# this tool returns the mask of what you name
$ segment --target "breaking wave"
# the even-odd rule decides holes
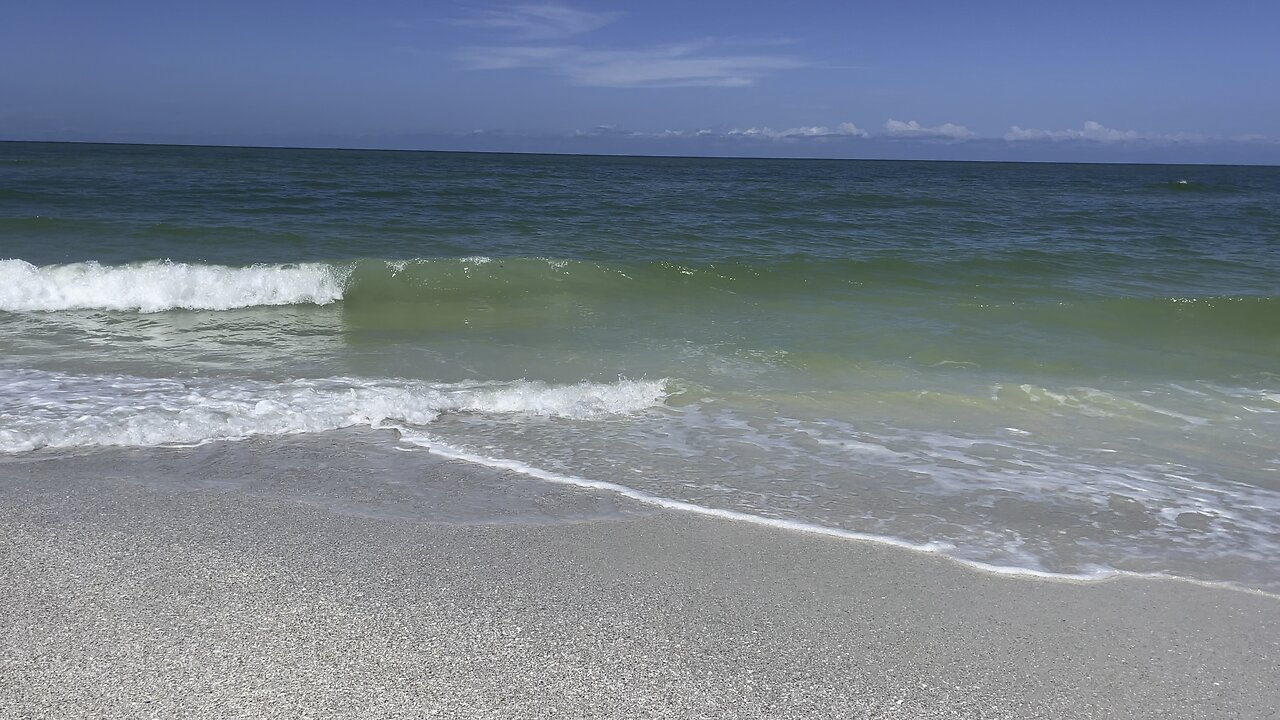
[[[620,380],[615,383],[548,384],[534,381],[449,383],[403,380],[365,380],[346,377],[284,381],[151,379],[131,376],[74,375],[44,371],[0,371],[0,452],[14,453],[38,449],[110,445],[123,446],[155,446],[316,432],[359,426],[385,427],[389,424],[427,425],[446,412],[538,415],[583,420],[633,413],[661,404],[668,395],[666,380]]]
[[[884,301],[902,309],[915,304],[929,312],[936,311],[938,293],[952,298],[952,317],[1108,335],[1138,335],[1179,342],[1204,336],[1236,335],[1247,343],[1275,343],[1280,296],[1243,293],[1175,297],[1137,292],[1102,297],[1091,289],[1063,288],[1048,293],[1044,288],[994,282],[993,277],[1043,277],[1050,284],[1054,267],[1037,259],[983,259],[938,265],[890,259],[822,262],[782,261],[766,264],[736,262],[696,265],[669,262],[617,263],[541,258],[493,258],[481,257],[316,262],[241,267],[156,261],[113,266],[92,262],[39,266],[17,259],[0,260],[0,312],[54,312],[68,310],[101,310],[155,313],[170,310],[224,310],[262,306],[337,304],[364,312],[392,306],[466,304],[523,311],[555,301],[563,305],[634,307],[665,300],[691,307],[728,300],[737,304],[796,295],[848,302]],[[975,283],[985,286],[981,295],[974,296]]]
[[[342,267],[321,263],[238,267],[153,261],[117,266],[103,265],[95,261],[39,267],[19,259],[0,260],[0,310],[13,312],[56,311],[79,309],[128,310],[150,313],[176,309],[221,310],[257,306],[332,303],[342,298],[347,275]]]

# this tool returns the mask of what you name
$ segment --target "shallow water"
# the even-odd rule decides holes
[[[328,437],[341,428],[396,427],[370,450],[418,458],[428,449],[549,479],[618,487],[647,498],[927,546],[991,567],[1076,575],[1125,570],[1280,589],[1280,197],[1280,170],[1274,168],[621,158],[67,145],[2,143],[0,173],[0,450],[13,456],[249,439]]]

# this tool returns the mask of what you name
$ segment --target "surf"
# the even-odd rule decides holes
[[[154,313],[178,309],[201,310],[225,310],[249,307],[303,304],[326,305],[342,299],[346,280],[344,269],[325,263],[308,263],[236,267],[163,261],[150,261],[121,265],[105,265],[96,261],[40,266],[18,259],[0,260],[0,310],[12,312],[49,312],[90,309]]]
[[[424,427],[446,413],[540,416],[584,420],[634,413],[662,404],[669,395],[667,380],[619,380],[614,383],[551,384],[535,381],[445,383],[396,379],[365,379],[346,377],[286,380],[148,378],[124,375],[83,375],[33,370],[0,370],[0,453],[18,453],[41,449],[107,446],[147,447],[197,444],[267,435],[294,435],[363,426],[376,428],[392,422]]]

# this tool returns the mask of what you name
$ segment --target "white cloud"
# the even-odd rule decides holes
[[[598,125],[588,129],[574,131],[573,136],[578,137],[644,137],[645,134],[619,128],[613,125]]]
[[[1002,156],[999,146],[1009,143],[1004,152],[1014,152],[1013,146],[1022,145],[1018,157],[1068,161],[1083,151],[1082,159],[1093,161],[1112,153],[1115,158],[1161,160],[1204,161],[1216,147],[1220,161],[1274,162],[1280,139],[1259,135],[1241,135],[1230,138],[1186,135],[1143,135],[1091,126],[1077,130],[1046,135],[1046,131],[1025,130],[1007,140],[948,129],[945,125],[933,129],[906,122],[870,133],[849,121],[827,125],[770,126],[724,125],[691,129],[637,130],[608,123],[565,133],[543,134],[514,131],[477,131],[474,135],[507,138],[537,138],[574,143],[560,147],[641,153],[716,154],[771,156],[776,155],[828,157],[905,157],[915,153],[947,151],[948,156],[995,159]],[[1139,138],[1139,140],[1083,140],[1087,130],[1092,138]],[[1045,138],[1037,151],[1031,142],[1017,143],[1015,139],[1030,140]],[[1051,147],[1050,137],[1068,141]],[[1098,144],[1088,152],[1086,142]]]
[[[559,39],[591,32],[612,22],[619,17],[619,13],[592,12],[580,11],[557,3],[512,5],[479,12],[468,18],[454,20],[456,24],[512,31],[525,39],[538,40]]]
[[[519,46],[472,48],[461,53],[460,57],[470,70],[488,70],[522,68],[543,68],[566,77],[574,84],[593,87],[639,88],[646,87],[740,87],[754,84],[758,79],[777,71],[803,67],[806,63],[786,56],[721,54],[706,52],[701,45],[682,45],[646,50],[591,50],[570,46]]]
[[[834,127],[822,126],[803,126],[780,130],[776,130],[766,127],[735,128],[729,129],[669,130],[653,133],[625,130],[609,125],[597,126],[591,129],[575,131],[574,136],[647,138],[668,139],[695,138],[712,139],[741,139],[771,141],[815,140],[860,138],[867,137],[868,133],[849,122],[843,122]]]
[[[577,85],[592,87],[640,88],[669,87],[744,87],[778,71],[803,67],[809,64],[795,58],[770,52],[730,52],[713,46],[726,43],[706,42],[639,49],[601,48],[552,42],[594,31],[618,18],[620,13],[586,12],[555,3],[511,5],[478,13],[454,23],[515,32],[524,42],[500,45],[464,48],[456,55],[468,70],[499,70],[521,68],[540,68],[560,75]],[[752,45],[749,41],[738,40],[728,43],[739,48]]]
[[[916,121],[902,121],[894,119],[888,119],[883,126],[886,135],[898,137],[930,138],[960,140],[972,138],[976,135],[964,126],[951,123],[946,123],[933,127],[922,126]]]
[[[835,128],[824,126],[806,126],[791,128],[783,130],[774,130],[769,127],[740,129],[733,129],[722,133],[727,137],[736,137],[770,139],[775,140],[867,137],[867,133],[852,123],[847,122],[838,124]]]
[[[1010,141],[1067,141],[1078,140],[1098,142],[1120,142],[1159,139],[1172,139],[1172,136],[1144,136],[1132,130],[1122,131],[1106,127],[1095,121],[1086,121],[1081,129],[1048,130],[1042,129],[1025,129],[1015,125],[1003,136]]]

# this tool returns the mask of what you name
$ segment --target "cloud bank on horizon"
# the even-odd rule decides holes
[[[908,139],[955,143],[966,141],[987,141],[998,139],[1015,143],[1045,142],[1062,144],[1074,142],[1099,145],[1123,143],[1137,145],[1203,144],[1224,140],[1193,134],[1145,134],[1132,130],[1121,130],[1107,127],[1096,121],[1085,121],[1080,129],[1039,129],[1011,126],[1001,138],[980,137],[961,124],[945,123],[930,127],[913,120],[903,121],[891,118],[885,121],[880,132],[874,133],[862,129],[850,121],[833,126],[803,126],[778,130],[767,127],[729,128],[708,128],[692,130],[664,130],[656,133],[622,129],[608,124],[572,132],[575,137],[600,136],[623,137],[642,139],[703,138],[731,138],[796,141],[847,139]],[[1264,135],[1229,137],[1230,142],[1264,144],[1280,142]]]
[[[837,0],[800,0],[783,9],[715,0],[624,5],[613,0],[460,1],[450,6],[393,0],[357,5],[345,0],[315,0],[304,17],[287,8],[238,0],[158,11],[145,0],[123,0],[108,7],[86,0],[56,0],[19,6],[0,28],[0,81],[0,138],[582,152],[1157,161],[1280,162],[1280,95],[1271,87],[1280,70],[1269,28],[1280,26],[1280,4],[1225,0],[1213,12],[1160,0],[1133,0],[1120,5],[1090,0],[1069,8],[995,0],[977,7],[942,4],[923,14],[895,4],[852,4]]]

